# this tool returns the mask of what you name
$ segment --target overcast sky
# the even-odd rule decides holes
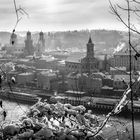
[[[109,4],[108,0],[16,0],[17,4],[17,7],[20,6],[25,9],[27,13],[28,11],[29,17],[25,16],[27,15],[22,16],[22,20],[19,23],[16,30],[20,31],[28,31],[26,30],[35,31],[41,31],[39,30],[46,31],[68,30],[91,29],[107,29],[124,30],[125,28],[115,17],[115,16],[110,13]],[[2,30],[11,31],[15,24],[16,20],[16,16],[15,14],[13,0],[0,0],[0,18],[1,16],[0,25],[0,30]],[[121,0],[115,0],[118,1],[123,1]]]

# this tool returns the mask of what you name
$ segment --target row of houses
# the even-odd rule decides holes
[[[113,76],[113,77],[110,75],[106,75],[100,72],[94,73],[93,73],[90,75],[89,75],[86,73],[81,73],[71,72],[73,73],[69,73],[68,77],[67,75],[68,90],[80,91],[89,92],[101,93],[102,89],[105,87],[112,88],[112,90],[125,89],[126,89],[129,83],[130,79],[129,74],[118,74]],[[133,75],[132,78],[132,82],[134,82],[137,77],[138,76]]]
[[[8,72],[7,75],[8,80],[10,81],[12,77],[15,77],[16,82],[17,86],[27,87],[26,86],[33,88],[33,87],[36,88],[48,90],[57,90],[58,88],[58,81],[61,79],[57,77],[59,76],[57,75],[59,75],[57,71],[53,71],[49,69],[42,69],[44,70],[40,69],[33,70],[31,71],[30,69],[30,72],[24,70],[23,72],[23,68],[17,71],[18,70],[16,70]]]

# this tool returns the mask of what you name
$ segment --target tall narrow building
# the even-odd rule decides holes
[[[92,40],[90,36],[88,43],[87,44],[87,58],[93,58],[94,56],[94,43],[93,45]]]
[[[85,56],[82,60],[81,66],[82,64],[82,72],[85,72],[89,74],[89,75],[93,72],[98,71],[98,61],[94,56],[94,43],[93,45],[92,40],[90,36],[89,39],[89,40],[87,44],[87,51],[86,58]]]
[[[25,45],[25,54],[28,55],[33,55],[34,53],[33,41],[31,37],[31,32],[28,31],[26,36]]]
[[[12,46],[16,46],[17,42],[17,35],[14,33],[12,33],[10,39],[10,45]]]
[[[36,55],[40,56],[44,53],[45,49],[45,44],[44,33],[42,31],[39,33],[39,37],[36,49]]]

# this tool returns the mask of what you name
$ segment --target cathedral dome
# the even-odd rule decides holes
[[[12,33],[11,36],[11,38],[17,38],[17,35],[14,33]]]

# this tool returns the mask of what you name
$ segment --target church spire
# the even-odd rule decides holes
[[[94,43],[93,45],[91,37],[90,35],[89,40],[87,44],[87,57],[91,57],[89,58],[94,57]]]
[[[92,44],[92,40],[90,35],[88,43]]]

